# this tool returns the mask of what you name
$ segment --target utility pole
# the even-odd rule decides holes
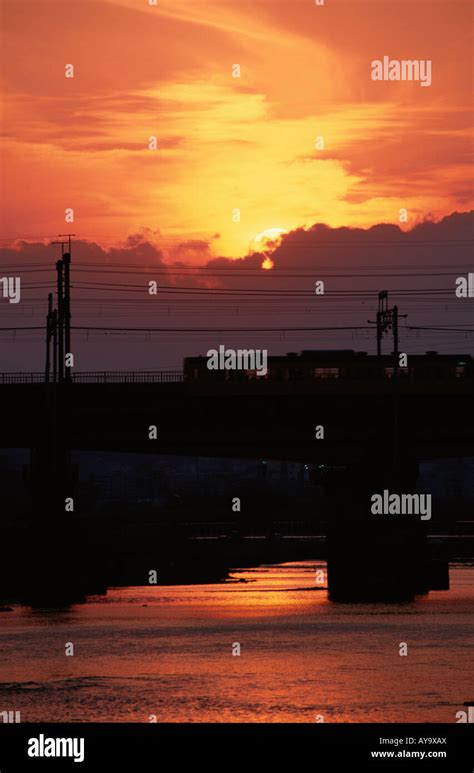
[[[48,312],[46,322],[46,354],[45,377],[45,382],[49,384],[50,378],[50,370],[51,360],[50,353],[51,343],[53,332],[53,295],[51,292],[48,296]]]
[[[392,405],[391,472],[392,485],[399,485],[401,480],[400,461],[400,431],[399,427],[400,413],[399,403],[400,399],[399,392],[399,317],[408,315],[399,315],[398,306],[388,308],[388,291],[381,291],[378,296],[379,304],[376,318],[377,350],[377,355],[380,359],[382,355],[382,337],[391,330],[393,338],[393,367],[392,390]],[[372,320],[367,321],[373,325]]]
[[[60,245],[61,247],[61,259],[64,255],[64,249],[65,245],[69,242],[61,241],[53,241],[52,240],[51,245]]]
[[[65,332],[64,336],[65,348],[65,355],[70,354],[71,350],[70,316],[70,253],[65,253],[63,257],[64,281],[64,322]],[[65,381],[71,382],[71,367],[66,367],[64,372],[65,374]]]
[[[57,308],[52,313],[52,327],[53,349],[53,383],[57,383],[58,371],[58,350],[57,352],[58,344],[58,320]]]
[[[377,356],[380,357],[381,355],[381,349],[382,339],[384,331],[384,326],[387,315],[388,309],[388,291],[381,291],[378,297],[377,328]]]
[[[39,544],[38,557],[31,575],[32,598],[46,596],[47,601],[52,597],[74,596],[84,588],[83,583],[73,578],[67,583],[64,578],[69,569],[71,554],[71,542],[74,546],[76,533],[71,534],[68,530],[64,504],[74,488],[74,469],[71,463],[71,437],[67,419],[70,409],[70,390],[63,382],[71,380],[70,369],[66,367],[66,354],[70,353],[70,253],[64,252],[67,244],[70,249],[72,233],[67,241],[53,242],[61,245],[61,259],[56,261],[56,282],[57,304],[54,304],[54,293],[49,293],[46,338],[46,352],[44,400],[33,449],[31,468],[33,508],[36,517],[33,526],[33,544]],[[73,563],[78,574],[79,553],[73,551]],[[51,378],[51,339],[53,343],[53,384],[49,385]]]
[[[64,369],[64,349],[63,316],[62,312],[63,298],[63,277],[62,279],[63,265],[62,261],[64,254],[65,245],[69,242],[61,241],[52,241],[50,245],[59,245],[61,248],[61,261],[57,261],[56,265],[57,275],[57,310],[53,311],[54,318],[53,341],[53,366],[54,382],[58,381],[62,381]]]
[[[70,269],[71,259],[72,237],[76,235],[71,233],[59,235],[61,237],[68,236],[68,252],[63,254],[64,282],[64,300],[63,311],[64,333],[64,346],[66,355],[71,354],[71,327],[70,298]],[[64,368],[64,377],[66,382],[71,383],[71,367]]]
[[[60,234],[57,236],[62,237],[68,237],[68,251],[71,256],[71,251],[72,237],[76,236],[75,235],[75,234],[68,233],[70,234]]]
[[[63,305],[63,261],[59,260],[56,264],[57,276],[57,327],[58,349],[58,381],[62,383],[64,374],[64,328]]]
[[[385,290],[378,293],[378,309],[375,322],[372,320],[368,320],[368,324],[376,324],[377,348],[377,356],[382,357],[382,340],[384,336],[388,331],[392,330],[394,351],[394,369],[398,374],[399,348],[399,329],[398,325],[400,317],[406,317],[407,315],[400,315],[398,311],[398,305],[391,308],[388,307],[388,291]]]
[[[394,351],[395,367],[398,376],[399,349],[398,318],[399,320],[398,310],[398,306],[394,306],[392,312],[393,341],[394,343]],[[406,317],[408,315],[402,315]]]

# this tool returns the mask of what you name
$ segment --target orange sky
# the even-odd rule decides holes
[[[70,230],[108,246],[143,229],[161,233],[157,240],[169,244],[189,239],[210,240],[212,255],[245,255],[257,234],[271,228],[290,229],[322,221],[332,226],[398,222],[400,207],[408,208],[410,223],[473,208],[470,163],[472,117],[468,110],[472,88],[471,2],[429,2],[378,0],[371,2],[329,0],[321,7],[308,0],[159,0],[156,7],[143,0],[2,0],[3,133],[7,136],[1,157],[3,183],[1,188],[2,236],[48,236]],[[431,59],[433,84],[425,89],[415,82],[372,82],[370,62],[386,55],[394,59]],[[65,207],[75,208],[74,226],[64,222]],[[157,135],[158,151],[147,150],[149,136]],[[63,68],[73,63],[76,77],[66,80]],[[325,150],[314,150],[316,136],[324,136]],[[232,78],[233,64],[241,65],[241,78]],[[234,208],[241,209],[241,223],[231,220]]]

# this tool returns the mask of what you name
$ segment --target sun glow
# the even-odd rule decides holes
[[[274,262],[270,257],[271,252],[279,246],[282,236],[287,232],[283,229],[279,228],[269,228],[256,235],[251,245],[251,249],[250,251],[257,252],[265,256],[261,266],[262,269],[267,270],[271,270],[274,266]]]
[[[256,235],[254,239],[254,248],[260,251],[263,249],[274,249],[280,243],[282,235],[287,232],[283,229],[279,228],[269,228]]]

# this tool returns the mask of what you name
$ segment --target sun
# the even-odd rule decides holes
[[[271,270],[274,266],[274,262],[268,257],[266,257],[262,263],[261,268],[265,270]]]
[[[286,233],[285,229],[279,228],[270,228],[261,232],[255,236],[252,242],[250,251],[257,252],[264,255],[265,259],[262,263],[261,268],[265,270],[273,269],[274,263],[269,256],[280,244],[282,236]]]

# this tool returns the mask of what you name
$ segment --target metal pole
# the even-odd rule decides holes
[[[63,255],[64,275],[64,307],[63,312],[64,316],[65,336],[65,355],[70,354],[71,350],[70,318],[70,262],[71,260],[70,253],[66,253]],[[71,367],[65,367],[65,380],[70,383],[71,380]]]
[[[377,356],[380,357],[382,352],[382,341],[386,320],[386,316],[388,308],[388,291],[381,291],[378,295],[379,304],[377,316]]]
[[[49,384],[50,378],[50,366],[51,362],[50,357],[50,351],[52,332],[52,314],[53,296],[51,292],[48,296],[48,312],[46,320],[46,353],[45,376],[45,382]]]
[[[58,381],[62,383],[64,375],[64,321],[63,282],[63,261],[61,260],[56,262],[57,276],[57,304],[58,308],[57,321],[58,347]]]
[[[393,331],[394,349],[395,365],[398,373],[399,349],[398,321],[398,307],[394,305],[393,310]]]
[[[393,367],[393,426],[392,449],[392,475],[397,487],[401,484],[400,477],[400,463],[399,422],[400,418],[399,403],[399,348],[398,325],[398,307],[394,306],[392,312],[393,348],[394,346],[393,356],[394,360]]]
[[[376,329],[377,337],[377,356],[381,358],[382,334],[382,313],[378,310],[376,319],[377,331]]]
[[[53,382],[56,383],[58,375],[57,371],[58,369],[58,351],[57,318],[57,310],[55,309],[52,313],[52,325],[53,347]]]

